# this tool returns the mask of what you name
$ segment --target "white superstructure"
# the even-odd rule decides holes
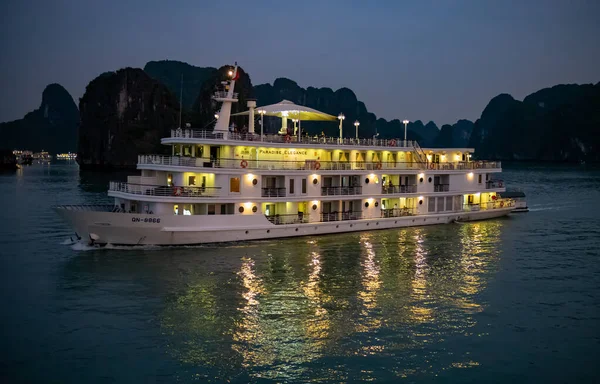
[[[495,195],[505,190],[503,183],[494,177],[502,171],[500,162],[471,161],[472,148],[421,149],[416,142],[397,139],[393,140],[312,137],[301,135],[301,120],[337,120],[336,117],[285,101],[272,106],[256,108],[256,101],[248,101],[250,121],[247,132],[239,133],[228,127],[231,105],[238,100],[234,88],[237,70],[234,66],[231,80],[224,83],[224,89],[216,91],[214,99],[222,104],[214,130],[175,129],[162,143],[171,147],[171,155],[140,155],[137,161],[141,176],[130,176],[126,182],[111,182],[108,194],[116,199],[114,206],[60,206],[55,208],[75,229],[78,235],[100,244],[196,244],[324,234],[426,225],[485,219],[507,215],[513,208],[514,202]],[[282,128],[279,135],[265,135],[263,131],[255,132],[254,114],[282,117]],[[340,115],[340,132],[344,115]]]

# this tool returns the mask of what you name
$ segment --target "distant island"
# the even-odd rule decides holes
[[[0,124],[1,147],[8,149],[20,148],[56,152],[78,151],[78,161],[82,169],[134,168],[138,153],[162,153],[160,138],[167,135],[170,129],[179,126],[180,100],[184,106],[181,115],[183,124],[188,123],[197,129],[210,128],[218,107],[211,97],[215,86],[219,84],[230,67],[196,67],[182,61],[149,61],[143,69],[125,68],[115,72],[106,72],[91,81],[77,107],[66,90],[58,84],[51,84],[44,90],[40,107],[20,120]],[[439,127],[433,122],[413,121],[408,126],[408,139],[418,140],[422,147],[474,147],[478,158],[507,160],[579,161],[600,162],[600,84],[560,85],[540,90],[519,101],[505,93],[492,98],[477,121],[462,120]],[[399,119],[388,121],[378,117],[348,88],[333,90],[329,88],[301,87],[291,79],[278,78],[271,84],[253,85],[249,74],[242,69],[240,80],[235,84],[241,98],[233,113],[246,110],[246,99],[257,98],[259,106],[274,103],[285,99],[335,115],[345,113],[344,134],[353,137],[355,120],[360,121],[360,136],[387,138],[398,137],[405,127]],[[302,128],[311,135],[324,131],[329,135],[337,135],[337,125],[305,122]],[[279,123],[274,118],[265,120],[265,130],[275,133]]]

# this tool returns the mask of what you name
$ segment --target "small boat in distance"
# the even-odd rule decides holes
[[[497,192],[501,199],[502,198],[510,199],[514,201],[514,209],[511,211],[514,213],[523,213],[529,211],[526,200],[526,195],[522,190],[518,189],[510,189],[504,192]]]

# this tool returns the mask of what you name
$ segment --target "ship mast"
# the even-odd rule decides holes
[[[214,133],[222,133],[225,138],[227,137],[232,103],[237,102],[238,100],[238,94],[234,92],[235,84],[236,81],[239,77],[237,61],[234,66],[234,69],[229,71],[230,80],[222,82],[224,86],[224,90],[217,90],[213,96],[214,100],[222,103],[214,129]]]

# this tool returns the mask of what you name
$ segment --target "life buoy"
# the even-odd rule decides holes
[[[248,166],[248,162],[246,160],[242,160],[240,164],[240,165],[242,168],[246,168]]]
[[[383,169],[382,168],[382,163],[380,162],[379,161],[376,165],[376,169],[379,170]]]
[[[501,180],[498,184],[499,188],[502,188],[503,187],[503,183]]]
[[[491,200],[497,200],[497,196],[495,195],[494,194],[491,198],[493,199]]]
[[[181,196],[183,192],[183,189],[180,187],[174,187],[173,190],[173,195],[176,196]]]
[[[291,138],[290,135],[286,135],[284,139],[286,143],[290,143],[291,142]]]
[[[396,144],[396,140],[394,139],[393,139],[390,141],[390,146],[394,146],[395,148]]]
[[[315,170],[319,170],[320,168],[320,163],[318,160],[314,165]]]
[[[500,206],[501,208],[504,207],[504,202],[500,202]]]
[[[434,168],[435,170],[435,164],[434,163],[430,163],[429,168],[433,170]]]

